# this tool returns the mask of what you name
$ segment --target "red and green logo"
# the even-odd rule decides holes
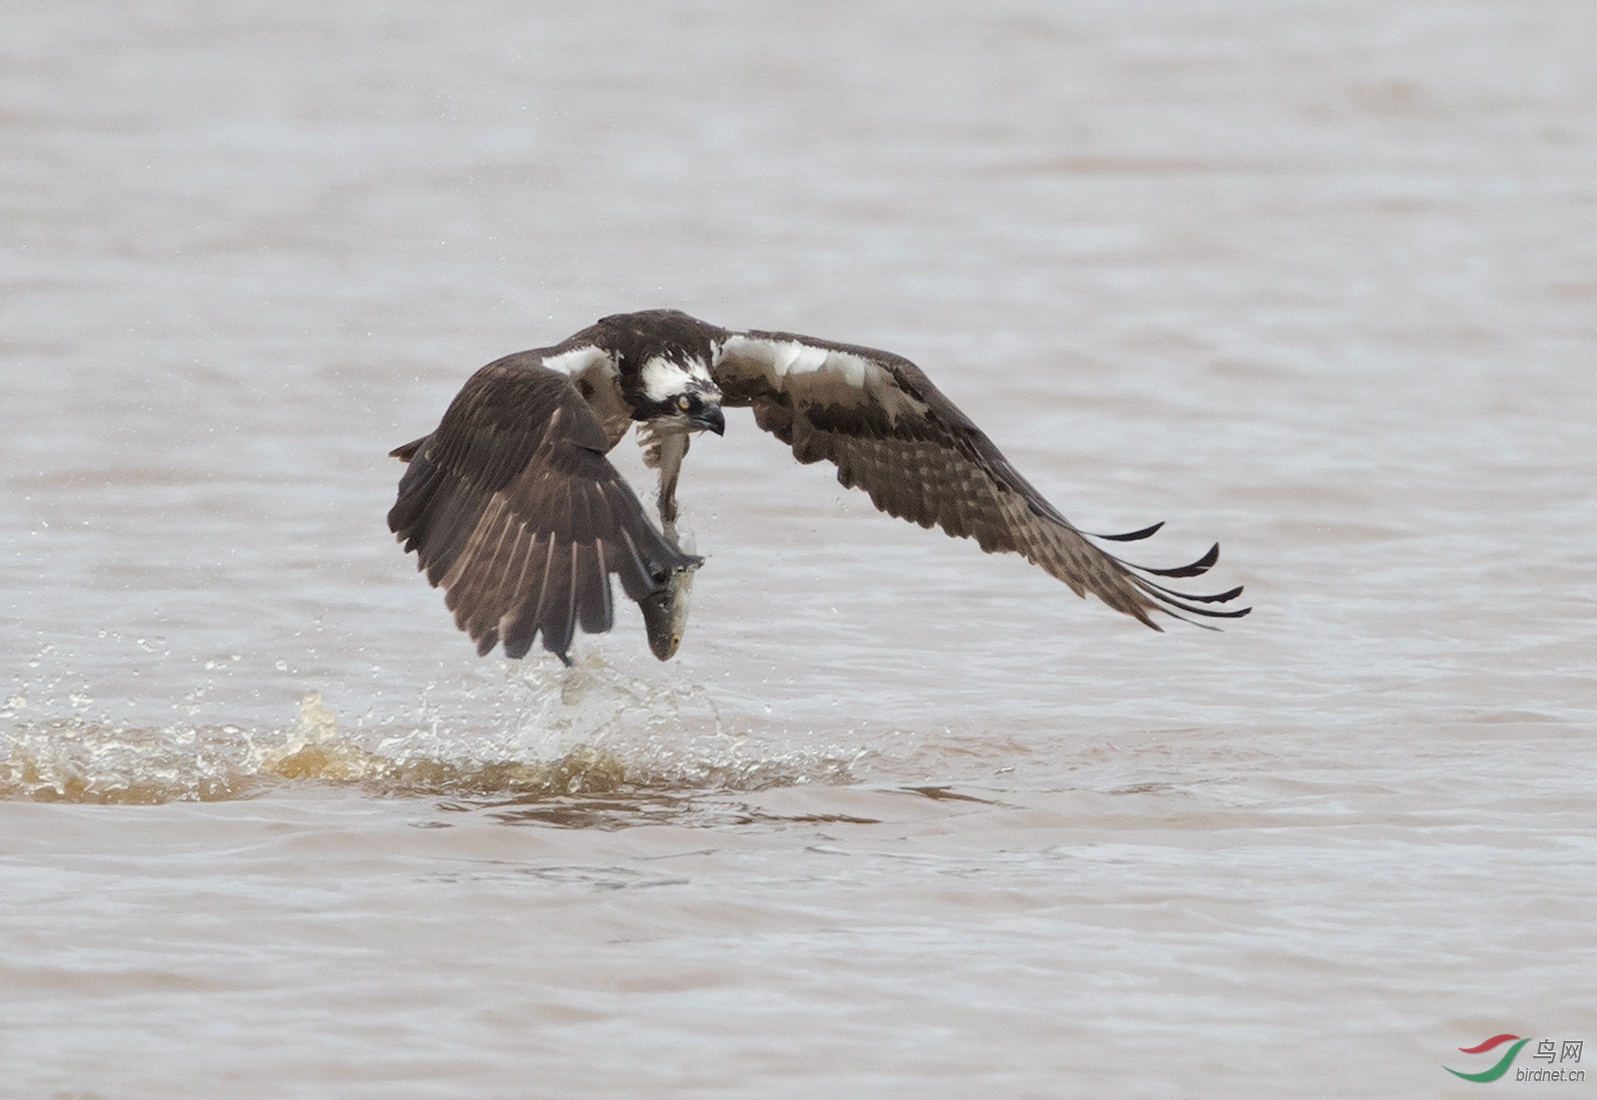
[[[1462,1053],[1475,1054],[1489,1051],[1505,1043],[1513,1043],[1494,1065],[1483,1071],[1475,1073],[1467,1073],[1444,1066],[1447,1071],[1465,1080],[1484,1083],[1494,1081],[1505,1075],[1521,1048],[1531,1040],[1507,1033],[1494,1036],[1472,1047],[1459,1048]]]
[[[1529,1056],[1532,1062],[1543,1062],[1547,1065],[1522,1067],[1515,1071],[1515,1081],[1580,1082],[1586,1081],[1586,1071],[1574,1064],[1581,1063],[1584,1046],[1584,1040],[1541,1038]],[[1447,1071],[1464,1080],[1482,1083],[1496,1081],[1505,1075],[1519,1053],[1532,1039],[1505,1033],[1496,1035],[1474,1046],[1458,1048],[1462,1053],[1479,1054],[1494,1050],[1506,1043],[1512,1043],[1491,1067],[1478,1072],[1470,1073],[1444,1066]]]

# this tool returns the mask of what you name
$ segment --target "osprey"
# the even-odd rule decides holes
[[[552,347],[515,353],[483,366],[464,385],[433,432],[390,453],[408,464],[387,522],[434,587],[442,587],[457,624],[485,655],[500,643],[508,657],[524,657],[536,637],[565,663],[575,629],[601,633],[613,626],[611,573],[643,611],[651,649],[662,661],[673,655],[682,637],[688,584],[702,561],[677,546],[675,489],[693,433],[725,433],[724,407],[751,407],[756,424],[789,446],[800,463],[833,462],[841,485],[863,488],[881,511],[978,542],[984,552],[1020,552],[1082,597],[1087,593],[1158,631],[1150,613],[1238,619],[1252,609],[1217,610],[1242,592],[1241,586],[1209,596],[1178,591],[1151,578],[1191,578],[1207,572],[1218,559],[1218,544],[1189,566],[1158,569],[1132,565],[1089,541],[1129,542],[1148,538],[1162,523],[1124,534],[1088,536],[1075,527],[1018,473],[987,436],[910,361],[888,352],[779,332],[725,330],[673,309],[611,315]],[[658,472],[658,529],[606,456],[636,421],[646,465]]]

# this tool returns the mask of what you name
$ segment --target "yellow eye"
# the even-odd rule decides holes
[[[685,413],[689,408],[691,403],[688,395],[680,395],[676,402],[679,409]]]

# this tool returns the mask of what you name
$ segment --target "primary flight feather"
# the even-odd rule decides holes
[[[989,439],[911,361],[884,351],[779,332],[725,330],[670,309],[609,316],[553,347],[518,353],[486,365],[468,381],[433,432],[391,452],[408,464],[387,522],[433,585],[446,590],[446,604],[484,655],[501,643],[507,656],[523,657],[540,634],[544,648],[568,662],[574,631],[603,632],[613,625],[610,574],[643,609],[651,649],[664,661],[681,642],[686,586],[702,561],[677,547],[675,488],[692,433],[724,434],[724,407],[752,407],[756,424],[786,443],[800,462],[831,461],[843,486],[863,488],[882,512],[977,541],[985,552],[1019,552],[1081,595],[1087,594],[1157,630],[1150,613],[1238,619],[1251,609],[1220,609],[1241,594],[1241,586],[1213,594],[1185,593],[1154,579],[1201,576],[1218,560],[1218,546],[1187,566],[1157,569],[1129,564],[1092,542],[1145,540],[1161,525],[1119,535],[1086,536],[1021,476]],[[659,471],[658,506],[664,530],[656,528],[606,455],[637,421],[646,464]]]

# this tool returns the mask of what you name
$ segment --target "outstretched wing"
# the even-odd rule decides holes
[[[927,527],[938,525],[951,536],[975,538],[984,551],[1021,553],[1082,596],[1090,592],[1111,607],[1159,630],[1149,612],[1217,618],[1239,618],[1251,609],[1223,610],[1201,605],[1227,603],[1241,593],[1241,587],[1210,595],[1177,591],[1152,578],[1194,577],[1205,573],[1218,559],[1218,545],[1190,565],[1165,570],[1133,565],[1105,551],[1076,528],[1015,470],[990,439],[909,360],[886,352],[786,333],[751,331],[728,336],[713,372],[726,406],[752,406],[757,424],[789,445],[800,462],[832,461],[843,486],[864,488],[878,509]],[[1125,534],[1091,537],[1122,542],[1149,538],[1160,525]]]
[[[434,586],[443,587],[456,622],[486,654],[500,641],[508,657],[523,657],[540,631],[543,647],[569,663],[567,652],[577,625],[590,634],[608,631],[614,622],[609,574],[618,574],[627,597],[640,602],[664,590],[674,572],[695,567],[700,562],[669,545],[648,519],[634,494],[604,455],[612,444],[568,376],[543,366],[543,352],[525,352],[490,363],[469,380],[432,434],[395,450],[392,455],[409,463],[387,522]]]

